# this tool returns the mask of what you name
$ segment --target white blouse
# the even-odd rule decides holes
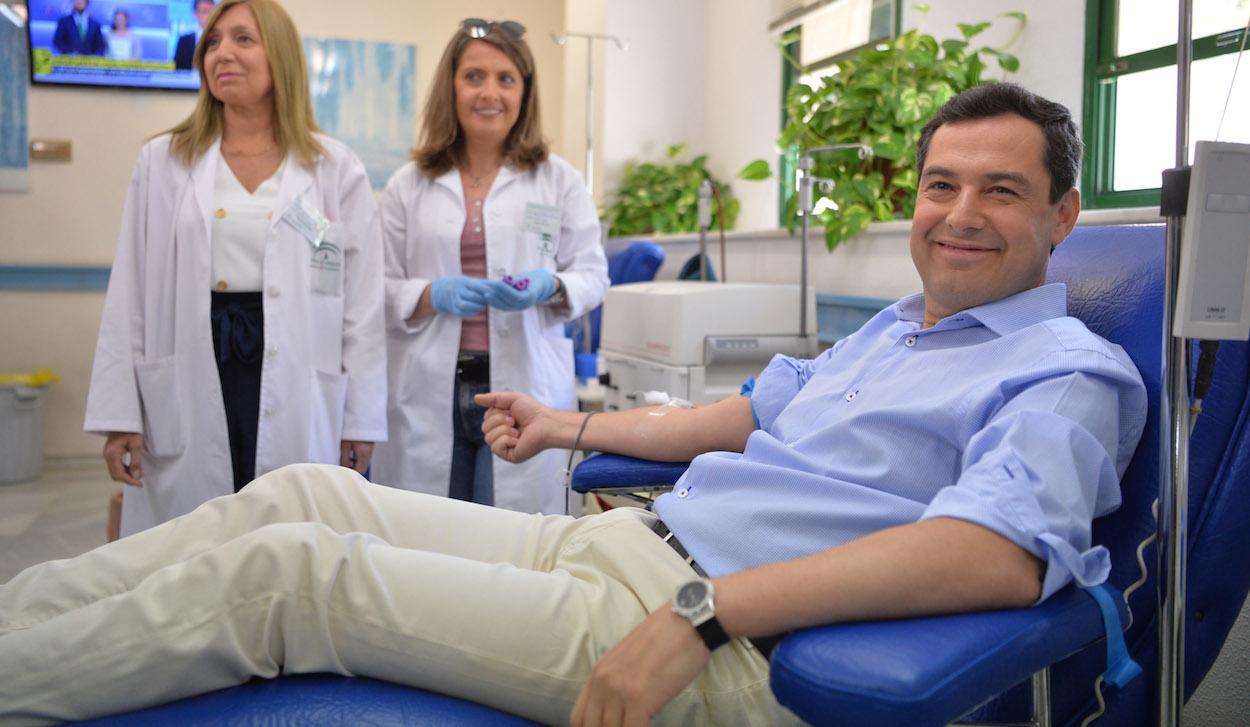
[[[279,192],[281,176],[285,168],[285,162],[251,194],[244,188],[223,158],[217,170],[214,192],[214,212],[211,227],[212,290],[226,292],[257,292],[263,288],[263,261],[268,229]]]

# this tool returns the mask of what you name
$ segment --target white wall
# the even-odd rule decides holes
[[[962,37],[955,23],[992,22],[992,27],[974,39],[974,45],[1000,47],[1009,40],[1017,25],[1015,20],[1004,16],[1006,12],[1019,11],[1027,15],[1027,24],[1021,37],[1006,50],[1020,58],[1020,70],[1006,78],[1070,109],[1078,123],[1081,119],[1083,89],[1085,0],[930,0],[928,13],[917,10],[914,3],[903,1],[902,26],[904,31],[917,28],[939,40]],[[1004,72],[992,63],[986,77],[1004,79]]]
[[[771,229],[777,227],[777,178],[760,183],[734,179],[736,172],[752,159],[765,158],[776,168],[775,140],[780,131],[781,57],[767,31],[770,4],[756,0],[586,0],[591,4],[606,2],[605,32],[627,36],[632,46],[626,53],[607,52],[604,58],[604,130],[597,148],[606,179],[596,188],[598,200],[617,185],[626,161],[660,161],[668,144],[687,142],[692,154],[708,154],[710,169],[720,178],[731,182],[743,205],[737,227],[741,230]],[[1080,0],[933,0],[927,13],[916,10],[913,3],[903,2],[902,28],[919,28],[941,39],[960,36],[955,23],[991,20],[994,26],[977,38],[980,44],[1000,46],[1008,41],[1017,23],[1001,14],[1018,9],[1029,17],[1024,32],[1008,50],[1021,58],[1021,70],[1009,78],[1070,108],[1078,122],[1081,118],[1083,83],[1084,2]],[[568,89],[584,83],[568,71]],[[1000,78],[1005,74],[994,65],[987,77]]]
[[[761,183],[734,178],[738,171],[751,161],[762,158],[771,161],[776,172],[777,149],[775,141],[780,132],[781,76],[780,54],[772,39],[765,31],[768,21],[768,4],[759,0],[716,0],[707,3],[705,28],[708,34],[709,74],[705,91],[705,101],[708,114],[705,120],[705,136],[710,170],[721,180],[731,182],[742,205],[737,227],[744,230],[768,229],[777,227],[778,180],[774,177]]]
[[[608,33],[628,38],[629,48],[624,53],[610,48],[605,59],[604,85],[608,91],[604,105],[603,166],[610,189],[620,178],[625,165],[629,160],[652,161],[663,160],[666,147],[679,143],[689,144],[685,160],[705,152],[707,145],[704,135],[706,117],[704,88],[709,76],[708,35],[704,27],[707,0],[616,0],[607,4],[606,27]]]
[[[606,192],[616,188],[627,161],[665,161],[665,150],[672,144],[687,143],[683,161],[706,153],[710,170],[720,180],[730,182],[742,203],[738,229],[762,229],[776,227],[776,181],[757,183],[734,179],[737,171],[755,158],[774,159],[780,112],[780,57],[767,34],[768,4],[754,0],[614,0],[608,3],[606,32],[627,37],[631,48],[622,54],[610,49],[606,56],[603,152]]]

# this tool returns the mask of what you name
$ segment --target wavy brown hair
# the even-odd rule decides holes
[[[521,73],[524,85],[520,112],[504,143],[505,163],[523,171],[529,171],[548,158],[548,146],[542,134],[534,59],[528,45],[523,39],[513,39],[496,26],[483,38],[472,38],[458,28],[446,47],[439,62],[423,113],[423,126],[419,145],[413,150],[412,157],[421,171],[428,176],[438,176],[455,167],[462,159],[464,140],[456,112],[454,80],[465,45],[474,40],[487,42],[505,54]]]
[[[172,156],[188,166],[205,153],[222,134],[224,123],[224,105],[210,93],[204,66],[206,47],[205,39],[219,21],[223,13],[235,6],[246,5],[256,20],[262,44],[266,53],[273,85],[274,131],[277,144],[284,154],[293,152],[305,165],[312,165],[326,151],[313,134],[318,131],[310,97],[308,76],[301,42],[297,29],[287,12],[274,0],[223,0],[215,8],[205,24],[204,31],[194,53],[193,62],[200,75],[200,89],[196,105],[191,115],[167,132],[172,135],[171,148]]]

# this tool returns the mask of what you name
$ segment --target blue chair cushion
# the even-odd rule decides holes
[[[609,492],[616,490],[627,492],[671,487],[688,467],[689,462],[658,462],[609,453],[602,453],[586,458],[574,470],[570,486],[574,491],[584,494],[592,491]]]
[[[141,710],[77,723],[83,727],[125,727],[141,725],[196,725],[200,727],[280,727],[286,725],[370,725],[374,727],[398,726],[419,724],[425,727],[523,727],[536,723],[471,702],[374,679],[326,674],[286,675],[273,680],[255,679],[241,685]]]

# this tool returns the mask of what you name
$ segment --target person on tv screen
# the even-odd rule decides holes
[[[204,24],[216,5],[215,0],[192,0],[194,14],[199,25],[198,29],[194,32],[180,36],[176,46],[174,58],[175,69],[184,70],[192,69],[195,48],[203,31]]]
[[[111,27],[105,31],[107,43],[107,57],[114,60],[136,60],[140,58],[140,43],[130,27],[130,17],[127,11],[119,8],[114,11]]]
[[[108,45],[104,37],[100,23],[89,15],[88,10],[89,0],[73,0],[72,11],[59,18],[53,38],[53,47],[60,54],[97,55],[105,55],[108,49]]]

